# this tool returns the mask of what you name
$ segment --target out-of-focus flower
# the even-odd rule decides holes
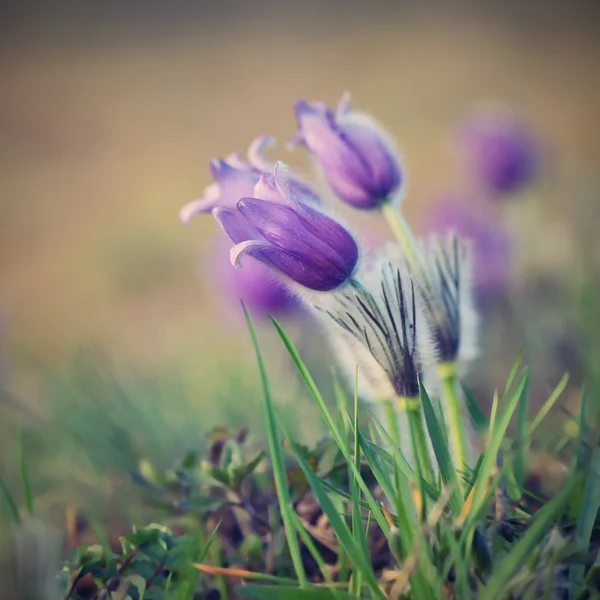
[[[198,214],[211,212],[215,207],[225,207],[235,209],[236,204],[241,198],[252,195],[255,186],[259,180],[261,173],[273,170],[273,165],[262,157],[262,151],[268,146],[273,144],[274,140],[267,135],[254,139],[248,150],[246,161],[237,153],[231,154],[224,159],[213,159],[210,163],[210,171],[214,182],[207,187],[201,197],[186,204],[180,211],[180,217],[184,224],[188,224],[192,217]]]
[[[230,300],[232,304],[242,300],[255,317],[281,316],[301,311],[301,303],[275,275],[268,267],[255,260],[249,260],[241,270],[231,265],[229,258],[230,241],[225,235],[221,234],[215,239],[205,264],[204,273],[219,290],[224,298]]]
[[[329,291],[343,284],[354,272],[359,256],[358,246],[350,233],[335,220],[321,212],[317,207],[320,203],[319,198],[308,188],[289,175],[281,164],[277,162],[272,174],[263,173],[254,189],[253,197],[242,198],[234,208],[219,206],[212,210],[212,214],[235,245],[231,250],[231,263],[237,266],[245,255],[257,260],[304,287],[318,291]]]
[[[421,228],[424,233],[433,233],[442,234],[455,231],[461,239],[471,240],[473,259],[473,283],[477,292],[484,296],[492,296],[503,291],[509,279],[511,267],[511,245],[509,237],[503,225],[489,207],[476,201],[469,201],[450,196],[444,196],[427,205],[427,211],[422,220]]]
[[[393,200],[398,196],[403,179],[398,157],[389,136],[370,116],[349,109],[349,95],[344,95],[337,105],[335,113],[322,102],[310,104],[302,100],[297,101],[294,108],[297,120],[298,132],[293,141],[306,146],[323,169],[324,175],[330,187],[340,199],[358,209],[373,209],[385,202]]]
[[[538,166],[538,148],[524,124],[508,113],[497,110],[490,110],[474,115],[464,123],[460,137],[468,166],[474,178],[493,193],[501,195],[514,193],[532,182]]]

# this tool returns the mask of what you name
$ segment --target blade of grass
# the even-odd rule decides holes
[[[493,600],[502,597],[502,593],[506,585],[514,575],[522,568],[540,540],[549,530],[550,525],[560,516],[565,507],[572,492],[573,478],[571,478],[557,495],[537,512],[533,522],[529,527],[523,537],[513,546],[511,550],[501,562],[497,564],[479,600]]]
[[[519,490],[522,490],[525,477],[526,465],[526,456],[529,446],[529,438],[527,435],[527,427],[529,403],[529,387],[527,384],[523,387],[523,391],[517,409],[517,418],[515,434],[516,450],[513,460],[513,471]]]
[[[522,359],[523,347],[521,346],[518,351],[514,362],[509,373],[503,394],[503,396],[507,396],[515,378],[519,368],[520,363]]]
[[[289,587],[250,585],[237,587],[235,591],[238,596],[260,600],[333,600],[337,599],[342,600],[353,598],[346,592],[320,587],[313,586],[305,590]]]
[[[529,426],[528,435],[530,437],[550,411],[566,387],[570,376],[566,373],[561,379],[551,394]]]
[[[21,520],[20,518],[19,511],[17,505],[12,496],[3,478],[0,475],[0,495],[4,497],[5,500],[8,507],[10,516],[15,523],[19,524]]]
[[[383,599],[384,597],[380,589],[371,565],[370,558],[364,554],[360,545],[356,541],[344,520],[335,507],[318,478],[307,463],[284,427],[282,427],[283,434],[307,480],[309,485],[323,512],[327,517],[339,543],[343,546],[345,551],[355,568],[361,572],[365,582],[371,590],[374,596]]]
[[[528,378],[528,369],[523,369],[515,387],[500,415],[494,419],[493,427],[490,431],[489,437],[480,467],[477,474],[477,479],[473,488],[473,497],[472,506],[466,519],[463,534],[466,534],[473,524],[481,510],[489,482],[490,477],[495,469],[497,469],[496,463],[499,450],[526,383]]]
[[[23,440],[23,430],[20,425],[17,430],[16,441],[17,439],[17,447],[16,452],[19,472],[23,494],[24,503],[27,510],[30,515],[33,515],[34,507],[33,496],[31,490],[26,462],[25,458]]]
[[[263,394],[268,442],[277,495],[287,541],[293,565],[301,587],[306,587],[308,583],[303,564],[294,519],[292,515],[292,507],[286,477],[284,462],[277,432],[277,423],[266,370],[258,342],[250,316],[244,305],[244,313],[258,365]]]
[[[577,544],[580,549],[584,550],[588,548],[598,513],[600,509],[600,448],[596,448],[593,453],[591,465],[586,480],[577,518],[575,538]],[[571,566],[569,577],[570,582],[575,588],[575,593],[578,593],[584,580],[585,571],[583,565]]]
[[[489,425],[489,421],[479,407],[479,406],[472,394],[463,384],[462,389],[465,400],[466,407],[472,424],[477,434],[482,436],[487,430]]]
[[[350,483],[350,488],[352,511],[352,532],[356,541],[357,545],[361,546],[364,556],[368,555],[368,549],[367,544],[368,534],[363,533],[362,515],[360,501],[360,489],[352,473],[352,469],[348,469],[348,475]],[[355,424],[354,433],[354,453],[353,462],[356,470],[360,470],[360,449],[358,437],[358,376],[358,366],[355,373],[354,392],[353,420]],[[362,583],[362,575],[360,571],[352,576],[352,593],[358,598],[360,598]]]
[[[447,439],[442,432],[432,404],[424,386],[420,386],[421,403],[434,452],[442,480],[450,492],[450,507],[454,515],[458,516],[462,508],[463,500],[459,479],[451,457],[450,450],[448,446]]]
[[[340,432],[326,405],[324,400],[313,379],[290,339],[276,320],[272,318],[271,319],[297,369],[303,379],[323,418],[334,440],[337,444],[345,460],[351,469],[354,476],[378,524],[386,536],[389,534],[389,529],[378,504],[375,500],[370,489],[364,480],[359,470],[357,470],[353,462],[353,458],[348,446],[347,440]]]

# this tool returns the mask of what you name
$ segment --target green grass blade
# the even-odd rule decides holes
[[[273,323],[297,369],[303,379],[323,418],[334,440],[337,444],[341,452],[360,488],[378,524],[386,536],[389,534],[389,528],[384,518],[380,507],[374,498],[371,491],[364,481],[359,470],[356,469],[346,438],[342,435],[325,403],[325,402],[312,377],[298,353],[295,347],[282,328],[276,320],[272,318]]]
[[[10,516],[15,523],[20,523],[20,518],[19,511],[17,505],[12,496],[3,478],[0,475],[0,495],[3,496],[8,506]]]
[[[356,541],[346,523],[333,504],[321,482],[305,460],[286,430],[282,428],[285,438],[306,478],[309,485],[323,512],[327,517],[339,543],[343,546],[354,567],[360,571],[365,582],[376,597],[383,599],[383,595],[379,588],[369,557],[363,553],[363,549]]]
[[[577,544],[580,549],[584,550],[588,548],[593,530],[600,507],[600,448],[596,448],[593,453],[591,464],[586,480],[577,518],[575,538]],[[584,565],[571,566],[569,577],[570,582],[576,587],[577,592],[584,580]]]
[[[357,543],[361,548],[364,555],[368,555],[368,545],[367,543],[368,535],[363,533],[362,513],[360,501],[360,489],[356,480],[353,476],[352,469],[348,469],[348,473],[350,484],[351,503],[352,513],[352,532]],[[360,470],[360,449],[358,437],[358,407],[358,367],[355,375],[353,416],[354,426],[354,449],[353,463],[356,470]],[[358,572],[352,576],[352,592],[358,598],[360,597],[362,582],[362,574]]]
[[[460,492],[461,488],[459,482],[458,475],[454,466],[448,445],[447,440],[442,431],[433,406],[427,393],[424,386],[420,386],[420,391],[421,403],[423,408],[425,419],[442,480],[450,492],[450,507],[456,518],[460,513],[463,503]]]
[[[503,396],[507,396],[515,378],[518,371],[519,367],[522,357],[523,351],[523,347],[520,347],[517,353],[517,355],[510,371],[503,394]]]
[[[292,562],[301,587],[306,587],[308,583],[303,564],[294,519],[291,513],[293,511],[288,488],[283,457],[277,431],[276,417],[265,366],[249,313],[244,306],[244,312],[257,361],[263,393],[268,441],[273,473],[280,509]]]
[[[29,514],[32,515],[34,510],[34,506],[33,497],[30,485],[29,476],[25,459],[23,440],[23,431],[20,425],[17,430],[17,448],[16,452],[19,472],[25,506]]]
[[[493,427],[490,431],[489,437],[480,467],[477,474],[477,479],[474,485],[473,498],[471,509],[465,523],[465,531],[467,531],[474,522],[482,507],[486,494],[486,489],[489,478],[495,467],[499,450],[504,439],[509,425],[518,403],[521,397],[528,378],[528,371],[524,368],[514,389],[500,414],[494,417]]]
[[[478,404],[470,391],[466,386],[462,385],[462,389],[465,400],[466,407],[472,424],[477,434],[482,436],[487,430],[489,425],[489,421],[485,415],[480,409]]]
[[[259,600],[349,600],[353,597],[345,591],[330,589],[326,587],[320,587],[312,586],[307,589],[302,589],[286,586],[271,586],[249,585],[237,587],[235,590],[237,596]]]
[[[561,379],[551,394],[529,426],[528,435],[530,437],[550,411],[566,387],[570,376],[566,373]]]
[[[512,577],[523,567],[539,542],[550,529],[551,524],[560,516],[564,509],[572,492],[573,479],[571,478],[557,495],[536,513],[535,519],[521,539],[516,543],[508,554],[501,562],[497,564],[479,600],[494,600],[503,597],[503,590]]]
[[[517,418],[515,434],[516,450],[513,466],[513,471],[519,490],[522,491],[526,472],[526,457],[529,447],[529,437],[527,434],[527,427],[529,403],[529,391],[527,383],[523,388],[523,391],[517,409]]]

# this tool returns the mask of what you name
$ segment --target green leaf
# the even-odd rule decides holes
[[[252,474],[265,457],[265,451],[260,451],[255,458],[248,463],[234,469],[233,474],[234,481],[233,482],[234,486],[239,486],[244,479],[251,474]]]
[[[329,589],[325,587],[317,587],[313,586],[306,589],[301,589],[296,587],[284,586],[274,586],[248,585],[235,588],[236,594],[242,597],[260,600],[349,600],[353,598],[350,594],[344,591]]]
[[[303,564],[294,519],[292,513],[293,509],[289,494],[284,461],[278,435],[275,411],[271,395],[267,374],[250,316],[244,305],[244,313],[257,361],[263,394],[268,442],[279,505],[292,561],[301,587],[306,587],[308,583]]]

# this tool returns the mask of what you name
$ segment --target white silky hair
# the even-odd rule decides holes
[[[455,231],[443,236],[430,236],[422,245],[427,281],[425,293],[430,294],[438,301],[439,305],[436,311],[436,318],[444,322],[446,328],[457,341],[457,351],[453,361],[462,373],[479,353],[478,335],[479,329],[479,321],[474,301],[472,246],[470,242],[460,239]]]

